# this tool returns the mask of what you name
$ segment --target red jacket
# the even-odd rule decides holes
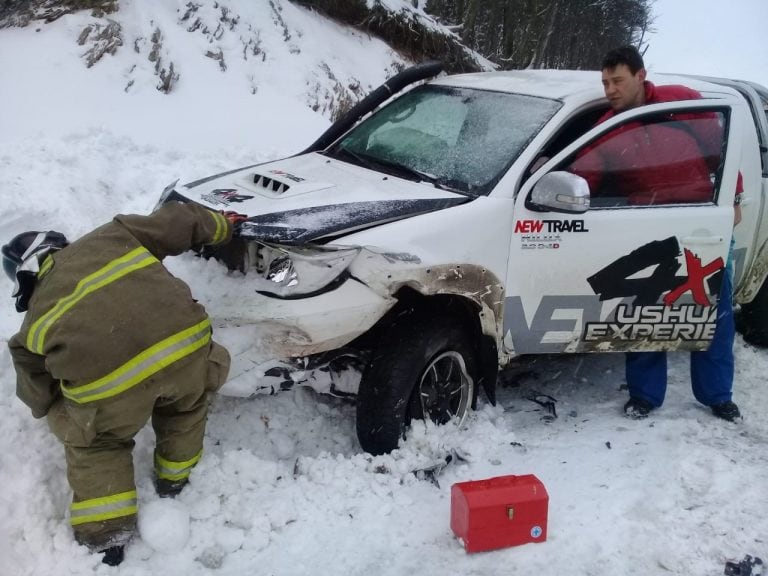
[[[713,182],[711,176],[718,169],[721,155],[722,129],[715,115],[710,113],[670,114],[669,120],[645,124],[639,121],[628,123],[610,132],[582,151],[572,165],[571,170],[588,181],[593,196],[625,197],[630,204],[641,205],[706,202],[713,200]],[[645,81],[645,103],[649,104],[702,98],[699,92],[680,85],[658,86]],[[616,114],[610,109],[597,123],[604,122]]]

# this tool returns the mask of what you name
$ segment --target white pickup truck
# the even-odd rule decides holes
[[[739,172],[744,179],[743,220],[735,230],[735,300],[741,306],[740,327],[751,343],[768,344],[768,214],[768,89],[748,82],[656,74],[655,84],[683,84],[699,91],[704,99],[651,105],[630,110],[596,126],[596,121],[608,108],[598,72],[524,71],[438,76],[440,65],[429,63],[406,70],[371,94],[302,153],[282,160],[250,166],[166,189],[160,201],[190,201],[247,215],[235,242],[213,255],[233,269],[227,304],[212,311],[218,330],[236,331],[225,341],[234,353],[233,376],[227,387],[235,394],[267,393],[302,382],[339,395],[357,394],[357,432],[362,448],[375,454],[395,449],[412,419],[430,418],[439,423],[463,418],[476,401],[479,388],[494,402],[497,371],[520,354],[705,349],[712,336],[720,283],[733,232],[734,196]],[[618,197],[616,182],[640,171],[676,171],[686,164],[681,149],[660,150],[652,167],[631,163],[611,168],[595,191],[572,165],[620,133],[660,125],[694,135],[700,122],[716,122],[715,141],[708,142],[707,200],[676,198],[673,185],[655,203],[656,192],[637,195],[642,201]]]

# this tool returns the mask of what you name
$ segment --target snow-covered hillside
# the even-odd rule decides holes
[[[33,22],[30,27],[2,29],[0,57],[4,78],[25,79],[24,84],[2,82],[0,89],[5,121],[0,139],[19,136],[52,135],[108,124],[112,131],[146,142],[170,143],[198,150],[208,148],[214,141],[243,146],[257,140],[264,146],[285,150],[295,145],[295,127],[317,132],[333,114],[375,87],[408,63],[381,41],[337,24],[285,0],[245,3],[194,2],[122,0],[118,12],[95,19],[87,11],[65,16],[52,24]],[[259,111],[277,106],[293,108],[288,121]]]
[[[354,405],[303,389],[250,399],[217,396],[211,411],[204,453],[188,487],[176,501],[159,500],[151,483],[153,435],[148,427],[136,439],[135,459],[141,533],[128,547],[124,564],[111,569],[73,542],[68,520],[69,492],[62,449],[42,420],[34,420],[15,395],[15,377],[5,343],[22,321],[7,296],[0,317],[0,576],[86,574],[189,576],[374,574],[581,575],[722,575],[724,560],[749,553],[768,559],[768,423],[767,352],[737,341],[735,398],[746,418],[742,425],[716,420],[691,397],[686,354],[672,355],[666,405],[646,421],[627,421],[619,412],[626,396],[621,355],[524,358],[504,376],[495,408],[482,401],[463,427],[418,426],[399,451],[375,458],[362,453],[355,438]],[[83,57],[94,43],[77,44],[86,26],[107,22],[80,12],[47,25],[0,30],[0,242],[25,229],[56,229],[76,238],[119,212],[149,212],[166,184],[295,153],[313,141],[329,124],[331,102],[338,102],[340,86],[368,91],[406,62],[379,40],[340,26],[286,0],[227,3],[199,0],[192,15],[187,0],[120,0],[120,11],[108,17],[119,23],[124,44],[88,68]],[[451,483],[508,474],[536,474],[550,494],[547,542],[468,556],[449,530]],[[222,297],[219,265],[185,255],[167,262],[172,271],[187,280],[200,301],[213,307]],[[160,79],[150,58],[159,28],[161,62],[180,76],[168,94],[156,90]],[[528,398],[544,393],[557,399],[555,420]],[[449,454],[453,461],[433,480],[420,471],[445,462]],[[386,0],[394,9],[412,7],[412,1]],[[10,295],[11,283],[0,278],[0,294]]]

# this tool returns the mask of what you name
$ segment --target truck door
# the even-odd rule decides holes
[[[738,135],[743,129],[743,110],[733,111],[740,104],[728,98],[648,105],[622,113],[596,127],[556,155],[524,183],[516,198],[504,313],[505,349],[513,354],[600,351],[706,349],[713,335],[720,284],[725,268],[733,227],[733,204],[740,152]],[[582,185],[588,209],[566,191],[556,206],[535,204],[534,186],[547,184],[567,172],[565,180]]]

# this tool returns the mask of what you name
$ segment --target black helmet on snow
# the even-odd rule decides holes
[[[42,232],[30,231],[16,235],[8,244],[1,247],[3,269],[6,274],[15,284],[12,296],[16,298],[16,309],[21,312],[25,311],[34,286],[35,280],[42,258],[51,252],[59,250],[67,246],[69,242],[63,234],[53,231]]]

